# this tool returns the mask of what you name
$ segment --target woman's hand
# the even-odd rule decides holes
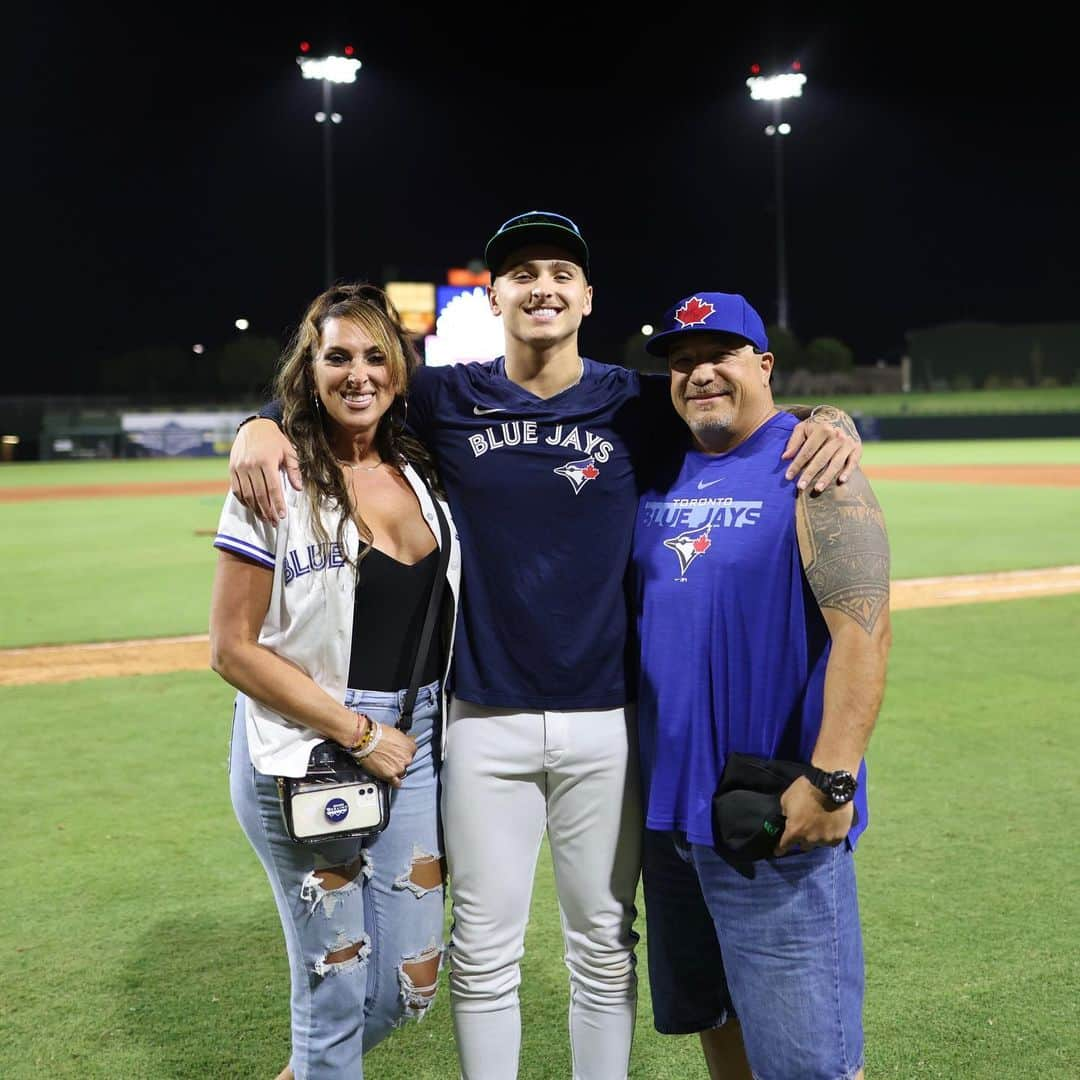
[[[411,763],[416,751],[415,739],[395,726],[383,724],[381,728],[381,734],[375,749],[359,760],[359,764],[374,776],[387,781],[395,788],[400,787],[404,779],[407,768]]]

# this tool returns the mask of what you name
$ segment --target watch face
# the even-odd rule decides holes
[[[854,777],[848,772],[840,770],[830,774],[828,782],[828,794],[835,804],[841,805],[850,801],[855,793],[857,783]]]

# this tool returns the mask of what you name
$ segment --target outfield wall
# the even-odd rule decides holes
[[[62,460],[192,456],[219,456],[228,453],[238,421],[258,407],[251,404],[217,403],[167,409],[140,407],[137,402],[112,399],[41,397],[37,398],[0,398],[0,460]],[[1080,409],[1075,391],[1061,390],[1060,411],[1048,402],[1045,395],[1025,401],[1022,394],[1004,403],[993,395],[985,402],[972,401],[972,394],[945,406],[957,410],[949,414],[919,412],[920,403],[914,400],[912,412],[897,416],[895,400],[882,404],[881,416],[874,413],[873,401],[860,400],[845,406],[852,415],[864,441],[1020,439],[1080,437]],[[842,398],[822,398],[842,402]]]

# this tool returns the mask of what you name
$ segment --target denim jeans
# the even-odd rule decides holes
[[[236,815],[269,878],[284,932],[291,974],[292,1067],[297,1080],[357,1080],[363,1076],[362,1055],[407,1018],[421,1019],[432,1002],[442,955],[444,889],[437,812],[437,781],[432,752],[439,710],[439,683],[419,689],[411,732],[418,746],[402,787],[392,791],[390,824],[377,836],[307,845],[291,841],[285,831],[274,778],[254,771],[249,755],[242,697],[238,697],[234,717],[230,765],[231,796]],[[395,724],[405,692],[348,691],[344,704],[382,723]]]
[[[863,1061],[862,1013],[864,974],[853,852],[846,844],[741,864],[727,860],[710,847],[686,843],[681,834],[646,830],[644,845],[644,886],[650,979],[656,1029],[666,1034],[687,1034],[721,1026],[733,1015],[738,1017],[749,1064],[758,1080],[846,1080],[856,1074]]]

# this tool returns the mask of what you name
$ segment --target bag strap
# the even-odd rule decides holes
[[[449,525],[434,493],[428,488],[439,524],[441,540],[439,562],[431,589],[427,611],[409,686],[397,725],[400,730],[407,732],[411,729],[413,710],[418,691],[422,668],[426,659],[444,587],[451,543]]]

